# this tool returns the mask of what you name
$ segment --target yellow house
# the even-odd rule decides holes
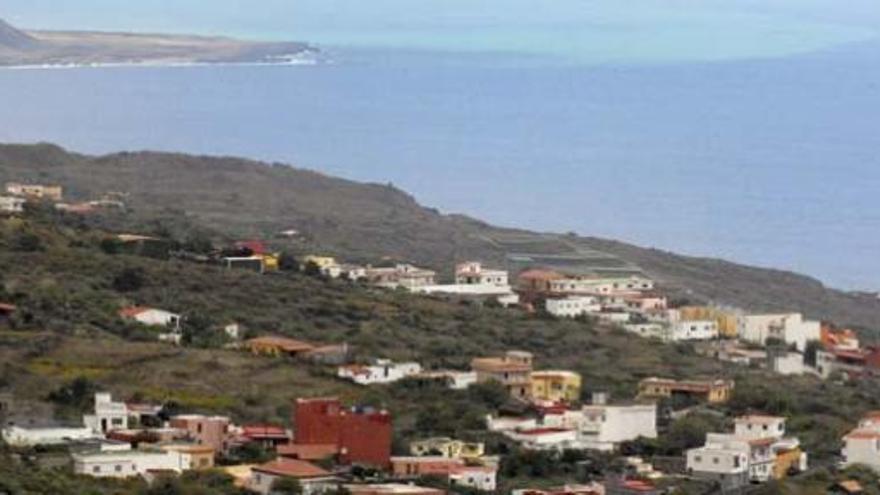
[[[471,443],[453,439],[446,437],[436,437],[410,443],[411,454],[415,456],[440,456],[448,458],[457,459],[475,460],[481,458],[485,453],[485,448],[484,444],[475,442]]]
[[[773,479],[782,479],[786,478],[791,470],[800,471],[802,462],[803,455],[802,451],[799,447],[789,448],[790,449],[778,450],[776,453],[773,466]]]
[[[551,370],[545,370],[543,371],[533,371],[530,375],[530,398],[535,401],[560,402],[572,403],[580,400],[581,386],[581,376],[577,373],[569,371]]]
[[[339,265],[334,257],[313,255],[309,255],[304,257],[302,261],[304,265],[311,263],[315,265],[323,271],[334,266]]]
[[[279,271],[279,266],[280,254],[262,254],[263,270],[264,272],[275,271]]]
[[[682,320],[687,321],[708,320],[715,321],[718,327],[719,333],[722,337],[729,338],[736,338],[738,334],[737,317],[734,313],[725,311],[718,308],[703,306],[688,306],[679,308],[679,313]]]
[[[735,385],[732,380],[678,380],[650,377],[639,381],[639,398],[669,398],[675,396],[690,396],[711,404],[723,403],[729,400]]]

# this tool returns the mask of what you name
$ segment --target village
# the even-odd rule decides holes
[[[512,492],[521,495],[615,495],[668,493],[669,481],[693,479],[707,482],[725,493],[746,493],[750,487],[810,471],[810,454],[796,437],[787,434],[787,418],[755,410],[729,419],[733,429],[707,433],[702,446],[689,449],[675,461],[661,467],[622,451],[633,442],[658,438],[661,419],[727,403],[737,387],[730,376],[648,377],[639,382],[637,395],[622,397],[584,386],[592,379],[514,347],[498,355],[473,355],[467,369],[434,369],[415,360],[402,362],[380,355],[356,358],[348,342],[306,342],[270,332],[258,334],[231,320],[222,329],[229,349],[268,360],[284,360],[328,370],[340,381],[364,387],[383,387],[399,382],[433,384],[459,391],[487,383],[503,388],[513,407],[503,407],[484,418],[484,430],[527,451],[553,452],[586,451],[618,456],[626,465],[625,474],[572,486],[522,486]],[[358,495],[440,495],[448,492],[463,493],[498,492],[501,453],[490,451],[488,444],[455,438],[428,437],[409,442],[405,455],[393,448],[394,411],[346,402],[338,397],[291,397],[288,424],[236,424],[230,416],[205,415],[198,411],[168,412],[164,404],[120,401],[104,390],[93,395],[93,409],[77,426],[3,424],[2,438],[12,448],[50,447],[67,451],[75,473],[83,476],[154,479],[193,470],[219,469],[234,477],[238,486],[262,494],[280,493],[285,480],[295,480],[305,494],[349,492]],[[767,314],[716,304],[676,303],[659,281],[645,274],[585,273],[539,264],[515,271],[473,260],[462,260],[443,273],[406,263],[355,264],[324,253],[305,253],[294,258],[272,248],[272,241],[248,239],[220,249],[208,257],[176,252],[178,258],[217,265],[225,270],[249,270],[269,276],[292,263],[305,275],[422,297],[503,308],[537,319],[563,319],[606,326],[662,346],[687,346],[699,354],[735,366],[789,376],[804,375],[834,382],[857,380],[880,372],[880,347],[863,346],[855,331],[828,322],[811,320],[798,312]],[[84,215],[106,208],[125,210],[125,193],[109,193],[94,201],[66,203],[60,186],[9,183],[0,199],[0,213],[25,216],[28,201],[51,202],[60,213]],[[186,346],[181,326],[189,316],[178,308],[152,307],[135,302],[117,309],[119,319],[151,330],[157,340],[171,346]],[[842,439],[841,467],[860,465],[880,472],[880,411],[868,411]],[[126,232],[107,238],[108,243],[134,254],[163,251],[163,238]],[[251,444],[270,453],[271,461],[229,464],[229,453]],[[0,300],[0,326],[17,311],[15,305]],[[853,482],[833,488],[841,493],[858,493]],[[295,237],[294,229],[277,235]]]

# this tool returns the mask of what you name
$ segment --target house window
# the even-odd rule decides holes
[[[94,473],[100,473],[100,466],[93,466],[92,471]]]
[[[696,463],[701,463],[702,461],[702,457],[698,455],[694,457],[695,464]]]
[[[718,457],[714,457],[713,460],[713,464],[719,464],[719,459]]]
[[[123,469],[121,465],[116,465],[115,467],[115,471],[118,472],[122,472],[122,468]]]

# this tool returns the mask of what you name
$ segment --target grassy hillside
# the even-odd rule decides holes
[[[431,435],[450,435],[489,441],[491,451],[508,453],[501,469],[505,487],[576,480],[575,459],[563,462],[516,451],[482,431],[481,418],[504,401],[491,386],[460,393],[405,383],[389,387],[361,388],[334,378],[332,369],[295,360],[263,358],[224,348],[220,325],[237,320],[254,334],[274,333],[317,342],[352,344],[359,359],[378,356],[418,360],[428,367],[465,367],[472,357],[516,348],[534,351],[539,368],[570,368],[583,374],[586,395],[595,390],[611,391],[616,398],[631,398],[638,380],[653,374],[681,378],[730,376],[738,380],[734,400],[719,411],[729,415],[758,410],[790,416],[789,430],[800,436],[813,457],[820,463],[833,463],[840,437],[864,411],[880,408],[880,388],[872,381],[840,385],[809,378],[786,378],[725,365],[696,355],[688,345],[665,345],[587,321],[544,319],[509,310],[477,307],[286,272],[264,275],[175,260],[166,261],[109,252],[103,241],[111,234],[85,225],[80,218],[37,209],[21,219],[0,220],[0,300],[14,302],[20,309],[9,326],[0,328],[0,395],[12,396],[14,419],[37,418],[42,414],[75,421],[89,402],[52,403],[53,392],[69,391],[74,383],[87,383],[89,389],[111,390],[116,396],[174,403],[182,411],[229,414],[238,422],[263,421],[288,423],[292,398],[334,394],[351,403],[368,403],[389,408],[395,417],[395,450],[403,453],[408,439]],[[189,345],[181,348],[156,343],[153,331],[118,319],[116,310],[127,304],[153,305],[186,314]],[[680,455],[682,449],[701,443],[706,430],[723,428],[725,421],[711,414],[663,424],[661,439],[631,447],[646,455]],[[139,484],[124,485],[73,479],[65,472],[12,470],[16,482],[26,486],[65,487],[66,493],[145,493]]]
[[[61,183],[72,198],[89,199],[109,191],[130,192],[131,211],[117,220],[116,226],[154,227],[157,218],[163,219],[164,227],[177,225],[179,232],[191,232],[194,226],[236,237],[270,237],[281,230],[294,228],[304,233],[306,240],[297,245],[298,250],[320,249],[356,261],[375,261],[385,258],[412,261],[447,271],[452,261],[473,258],[501,264],[510,251],[562,254],[590,252],[613,264],[635,264],[673,290],[687,297],[764,310],[799,310],[815,318],[823,318],[864,329],[880,328],[880,300],[829,289],[814,279],[787,272],[750,267],[714,259],[688,257],[603,239],[537,233],[499,228],[459,215],[445,215],[417,203],[412,197],[388,185],[357,183],[279,164],[266,164],[240,159],[143,152],[92,157],[71,153],[52,145],[0,145],[0,181],[15,180]]]

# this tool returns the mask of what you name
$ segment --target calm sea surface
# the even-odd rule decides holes
[[[523,39],[508,25],[481,37],[454,23],[459,36],[443,36],[442,25],[431,30],[350,32],[340,29],[312,33],[312,38],[324,44],[328,61],[316,65],[0,70],[0,141],[52,141],[82,152],[152,149],[238,155],[286,162],[358,180],[392,183],[412,193],[425,204],[507,225],[611,237],[666,249],[800,271],[845,288],[880,288],[880,49],[867,30],[807,22],[754,27],[756,17],[741,18],[745,37],[776,40],[767,49],[756,42],[722,40],[709,51],[694,40],[711,38],[712,22],[694,17],[696,38],[675,36],[675,25],[663,25],[665,45],[656,46],[642,29],[621,38],[620,30],[633,29],[606,19],[588,33],[583,23],[558,30],[532,27]]]

